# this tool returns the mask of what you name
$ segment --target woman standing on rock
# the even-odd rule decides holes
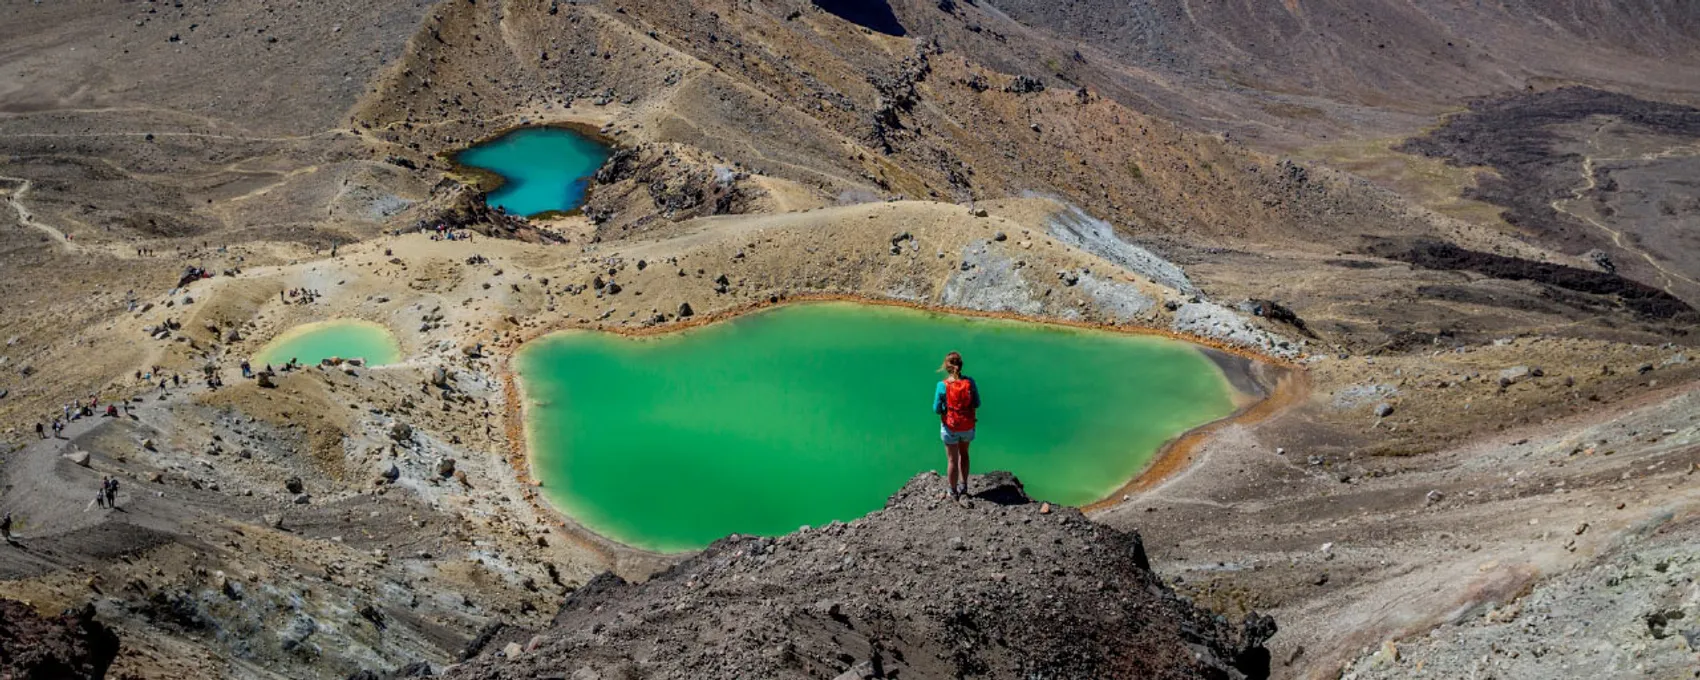
[[[948,495],[954,500],[966,496],[969,473],[969,444],[974,439],[976,425],[975,412],[980,405],[980,397],[974,380],[962,374],[963,360],[958,352],[952,351],[946,355],[941,370],[946,373],[945,379],[937,384],[932,410],[941,417],[941,437],[947,452],[947,481],[949,485]]]

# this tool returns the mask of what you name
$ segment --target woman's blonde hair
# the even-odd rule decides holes
[[[963,366],[963,361],[959,352],[951,351],[945,356],[944,361],[939,370],[953,376],[960,377]]]

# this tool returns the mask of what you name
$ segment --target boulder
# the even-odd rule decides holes
[[[454,475],[456,470],[456,460],[453,458],[445,458],[438,463],[437,472],[440,477],[448,478]]]
[[[1527,366],[1519,365],[1502,370],[1499,374],[1498,381],[1501,386],[1508,386],[1522,381],[1531,376],[1531,369]]]
[[[65,455],[65,458],[75,464],[86,468],[90,466],[90,454],[86,451],[78,450]]]
[[[400,470],[396,465],[392,463],[381,474],[384,479],[392,483],[398,480],[400,476]]]
[[[309,503],[311,499],[310,494],[300,493],[295,496],[293,500],[294,504],[300,504],[304,505]]]
[[[304,484],[302,480],[299,476],[292,476],[285,481],[285,486],[287,491],[292,494],[300,494],[304,492]]]
[[[694,315],[694,310],[688,302],[682,302],[679,307],[677,315],[680,318],[687,318]]]
[[[410,425],[403,423],[396,423],[390,429],[389,435],[392,440],[399,442],[411,441],[413,437],[413,431]]]
[[[1390,415],[1394,412],[1394,408],[1392,404],[1384,402],[1377,405],[1374,410],[1375,415],[1380,418],[1384,418]]]

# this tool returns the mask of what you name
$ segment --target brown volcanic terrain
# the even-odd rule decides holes
[[[685,613],[608,624],[644,643],[623,645],[574,626],[573,607],[598,597],[611,612],[645,612],[690,566],[733,556],[732,546],[696,558],[647,554],[586,534],[540,502],[528,479],[505,362],[518,342],[557,327],[654,332],[750,308],[789,299],[842,296],[1170,332],[1297,363],[1277,413],[1212,429],[1168,477],[1093,507],[1086,520],[1146,535],[1155,572],[1129,571],[1062,533],[1025,532],[1002,540],[1073,545],[1046,558],[1066,573],[1087,563],[1233,616],[1271,611],[1282,628],[1269,642],[1276,677],[1547,674],[1554,657],[1579,676],[1691,668],[1694,586],[1635,565],[1642,555],[1682,575],[1695,512],[1696,410],[1693,110],[1700,93],[1696,7],[1683,1],[1186,3],[755,0],[274,3],[188,1],[13,3],[0,10],[0,198],[0,510],[15,513],[18,545],[0,547],[0,594],[46,614],[90,604],[122,640],[110,674],[121,677],[339,677],[453,665],[482,650],[461,673],[552,672],[551,656],[491,644],[503,631],[544,630],[566,604],[560,639],[614,670],[666,630],[706,629]],[[544,122],[595,130],[618,145],[581,214],[523,223],[479,209],[476,182],[446,156],[510,127]],[[337,317],[367,318],[397,331],[408,359],[397,366],[308,368],[261,388],[235,366],[291,325]],[[814,620],[810,665],[742,665],[759,675],[832,677],[852,663],[825,651],[846,622],[811,619],[747,628],[769,638]],[[32,427],[93,393],[131,408],[37,441]],[[1521,624],[1616,641],[1635,655],[1556,656]],[[1149,649],[1187,675],[1169,625],[1200,612],[1164,595]],[[713,606],[740,611],[779,580],[755,568]],[[1007,653],[983,668],[910,657],[908,674],[999,675]],[[120,511],[83,510],[102,474],[121,478]],[[472,242],[434,242],[414,229],[444,219],[478,232]],[[573,592],[604,570],[653,585]],[[1582,574],[1616,573],[1605,606]],[[828,554],[839,547],[819,534],[785,540]],[[764,650],[759,641],[708,641],[702,649]],[[958,597],[927,579],[925,608]],[[961,556],[948,569],[982,567],[995,552]],[[215,275],[178,288],[189,264]],[[302,287],[320,294],[304,305],[279,293]],[[846,591],[842,611],[879,601]],[[1028,590],[1093,585],[1035,579]],[[949,528],[922,512],[925,533]]]

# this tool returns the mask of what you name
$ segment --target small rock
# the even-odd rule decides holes
[[[304,493],[300,493],[295,496],[293,500],[294,504],[300,504],[304,505],[309,503],[311,499],[310,494]]]
[[[454,475],[456,470],[456,460],[453,458],[445,458],[437,464],[437,472],[440,477],[448,478]]]
[[[1388,663],[1398,663],[1400,659],[1398,648],[1391,640],[1383,642],[1379,655]]]
[[[505,657],[511,659],[519,657],[523,652],[523,650],[517,642],[510,642],[502,649]]]
[[[394,440],[400,442],[411,441],[413,433],[411,426],[404,423],[396,423],[391,427],[389,435]]]
[[[1007,240],[1007,235],[1003,232],[999,231],[994,233],[993,237],[993,241],[998,242],[1002,242]]]
[[[90,466],[90,454],[86,451],[78,450],[65,455],[65,458],[75,464],[86,468]]]
[[[1325,585],[1329,579],[1327,572],[1320,572],[1313,580],[1313,584],[1317,586]]]
[[[1426,502],[1429,504],[1437,503],[1441,501],[1445,498],[1445,494],[1437,490],[1431,490],[1426,495]]]
[[[399,469],[396,465],[392,463],[388,467],[382,474],[383,478],[392,483],[393,483],[399,479],[400,473]]]
[[[694,316],[694,310],[688,302],[682,302],[679,307],[677,314],[678,318],[685,318]]]
[[[285,481],[285,486],[287,491],[292,494],[300,494],[304,493],[304,484],[302,479],[298,476],[292,476]]]
[[[1040,514],[1049,514],[1051,511],[1051,505],[1047,502],[1043,502],[1039,510]]]
[[[1390,415],[1394,412],[1394,408],[1392,404],[1384,402],[1377,405],[1374,410],[1375,415],[1379,418],[1384,418]]]

